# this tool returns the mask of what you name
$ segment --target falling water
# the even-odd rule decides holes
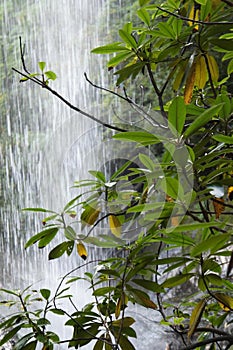
[[[32,247],[25,252],[24,245],[29,237],[42,229],[41,217],[20,211],[26,207],[43,207],[58,211],[76,194],[71,188],[74,181],[86,178],[88,169],[100,168],[102,160],[111,158],[110,146],[102,147],[102,130],[95,123],[72,111],[54,96],[30,82],[19,83],[20,77],[11,70],[12,66],[22,70],[22,65],[20,61],[19,35],[25,44],[25,61],[28,68],[32,73],[38,71],[37,62],[46,61],[46,69],[54,71],[59,78],[50,84],[57,91],[75,105],[102,120],[109,121],[112,113],[103,102],[101,95],[84,78],[84,71],[97,84],[102,86],[107,85],[103,59],[90,54],[92,48],[106,43],[106,38],[102,33],[108,34],[110,23],[109,3],[105,0],[62,0],[58,2],[53,0],[2,0],[1,10],[2,20],[2,68],[4,72],[1,100],[1,135],[0,152],[1,170],[0,241],[2,274],[0,280],[0,287],[9,288],[23,288],[32,283],[42,282],[44,288],[56,286],[57,279],[79,263],[78,258],[72,254],[72,259],[63,257],[62,263],[56,261],[48,262],[47,257],[48,252]],[[143,327],[139,326],[137,330],[143,344],[154,345],[154,337],[145,337],[145,332],[140,333]],[[147,328],[147,313],[137,315],[141,323]],[[153,325],[157,327],[155,318]]]

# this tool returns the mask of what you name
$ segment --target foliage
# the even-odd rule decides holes
[[[233,297],[231,275],[233,265],[232,244],[232,196],[233,190],[232,167],[232,115],[233,107],[230,89],[230,78],[233,70],[232,35],[232,5],[227,1],[214,0],[185,1],[167,0],[160,6],[149,0],[140,0],[137,12],[140,24],[126,23],[119,31],[119,40],[94,49],[92,53],[112,55],[107,65],[110,72],[117,76],[117,85],[120,86],[142,74],[146,76],[153,92],[157,97],[150,113],[130,98],[123,87],[123,95],[102,87],[97,87],[123,100],[143,118],[143,127],[134,128],[129,125],[109,125],[75,108],[48,85],[48,79],[56,79],[55,73],[47,70],[44,74],[45,62],[39,62],[40,75],[19,72],[25,80],[33,81],[49,91],[78,112],[116,131],[113,139],[134,142],[139,154],[127,162],[108,178],[103,171],[89,171],[93,178],[73,184],[80,192],[76,197],[67,203],[61,213],[41,208],[28,208],[29,211],[44,213],[43,229],[26,242],[25,249],[36,243],[40,249],[50,245],[59,234],[61,238],[60,244],[52,247],[49,253],[49,259],[60,259],[65,253],[70,257],[75,247],[78,254],[85,262],[64,276],[53,297],[48,289],[39,290],[39,297],[27,289],[22,292],[1,290],[13,296],[13,300],[2,300],[3,304],[13,304],[19,302],[23,310],[6,318],[0,326],[7,331],[0,343],[2,345],[23,329],[27,334],[16,343],[16,349],[34,349],[38,343],[42,343],[45,349],[52,349],[54,344],[68,343],[69,347],[79,348],[94,340],[93,349],[135,349],[129,338],[137,336],[132,326],[135,320],[126,314],[129,303],[138,304],[160,314],[162,323],[174,330],[181,337],[182,349],[204,349],[209,343],[214,350],[217,343],[228,348],[233,344],[233,336],[222,328],[232,324]],[[78,310],[68,287],[83,280],[88,282],[94,301]],[[50,312],[66,318],[65,325],[73,328],[73,337],[68,340],[62,340],[54,333],[48,330]],[[111,250],[112,256],[108,258],[88,261],[88,252],[92,245]],[[156,163],[153,153],[144,152],[156,144],[163,144],[163,157]],[[66,298],[73,307],[71,314],[56,302],[61,298]],[[96,266],[95,273],[87,272],[83,276],[79,271],[81,266]],[[36,301],[46,304],[30,311],[28,307]],[[158,85],[157,72],[164,72],[164,80]],[[171,298],[178,287],[180,292],[178,301]],[[169,87],[173,89],[172,97],[168,100],[166,92]],[[188,282],[192,284],[192,293],[187,288]],[[219,70],[220,61],[225,62]]]

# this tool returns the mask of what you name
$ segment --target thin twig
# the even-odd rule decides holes
[[[157,6],[158,9],[175,17],[189,22],[206,25],[221,25],[225,24],[230,25],[228,24],[233,24],[233,22],[230,21],[226,22],[210,22],[198,20],[193,19],[177,14],[170,11],[166,9],[162,8],[159,6]],[[232,5],[233,4],[229,5],[232,6]]]

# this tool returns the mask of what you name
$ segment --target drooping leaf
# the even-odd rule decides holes
[[[208,79],[208,74],[205,60],[204,56],[200,55],[196,60],[196,68],[195,81],[194,85],[198,87],[199,89],[203,89],[204,88],[206,83]]]
[[[85,246],[82,242],[78,242],[80,243],[77,243],[77,251],[80,257],[84,260],[88,259],[87,258],[87,256],[88,254]]]
[[[115,236],[120,238],[121,236],[122,226],[120,221],[117,216],[113,215],[109,215],[109,226],[111,231],[114,236],[115,234]]]
[[[49,228],[44,230],[33,236],[27,241],[25,245],[25,249],[39,241],[43,240],[47,235],[48,237],[48,241],[54,238],[57,233],[59,229],[58,227],[51,227]],[[47,242],[45,239],[45,243]],[[42,243],[41,246],[42,248]],[[43,244],[43,241],[42,242]]]
[[[117,303],[115,309],[115,318],[118,319],[120,315],[122,304],[122,297],[119,297],[117,301]]]
[[[210,55],[207,55],[208,64],[211,77],[212,81],[215,83],[217,83],[219,76],[219,70],[218,65],[214,57],[215,56]]]
[[[228,197],[231,202],[233,199],[233,186],[229,186],[228,189]]]
[[[168,115],[168,120],[179,136],[182,133],[184,124],[185,123],[186,113],[186,105],[185,105],[183,97],[179,96],[178,96],[173,99],[171,104],[169,108]],[[173,128],[172,131],[173,133]]]
[[[214,198],[213,201],[213,203],[215,214],[216,219],[220,219],[219,218],[221,214],[225,209],[224,203],[224,199],[222,198]]]
[[[73,228],[70,226],[66,226],[68,227],[65,227],[64,233],[66,238],[69,240],[75,240],[77,237],[77,235]]]
[[[226,311],[233,310],[233,298],[226,294],[222,293],[215,293],[214,295],[222,308]]]
[[[184,100],[185,104],[190,104],[190,103],[192,99],[193,92],[196,76],[196,62],[194,61],[189,71],[186,81],[184,92]]]
[[[81,219],[82,223],[83,226],[88,225],[93,225],[97,220],[100,213],[100,211],[97,207],[96,209],[96,204],[93,204],[93,206],[91,205],[85,205],[85,208],[81,215]]]
[[[22,325],[20,325],[12,329],[7,333],[6,333],[0,341],[0,346],[1,346],[7,342],[8,341],[12,339],[22,327]]]
[[[230,234],[229,233],[225,233],[223,234],[219,234],[215,236],[212,236],[203,241],[198,244],[191,250],[190,255],[193,256],[197,256],[206,251],[210,250],[212,254],[218,250],[222,248],[229,239],[230,238]]]
[[[203,299],[198,302],[193,310],[190,318],[188,334],[188,338],[192,338],[191,337],[195,331],[200,321],[204,310],[206,305],[206,299]]]

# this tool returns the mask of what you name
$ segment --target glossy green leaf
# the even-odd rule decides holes
[[[134,49],[137,49],[137,44],[135,40],[131,34],[131,33],[128,32],[124,30],[120,29],[119,32],[119,34],[123,41],[130,47]]]
[[[58,227],[51,227],[49,228],[44,230],[33,236],[29,239],[25,245],[25,248],[27,248],[33,244],[34,244],[39,241],[41,241],[44,237],[45,239],[45,244],[46,242],[46,236],[47,236],[49,241],[50,237],[52,239],[57,233],[59,229]]]
[[[142,8],[138,10],[137,13],[138,16],[149,28],[150,24],[150,16],[148,12],[143,8]]]
[[[222,103],[217,105],[216,105],[209,108],[199,115],[191,124],[185,131],[183,135],[186,138],[190,136],[196,132],[198,130],[209,122],[212,118],[218,114],[222,107]]]
[[[167,288],[172,288],[174,287],[182,284],[189,280],[193,275],[193,274],[189,273],[191,274],[183,274],[177,275],[173,277],[169,278],[164,282],[162,283],[162,287]]]
[[[92,50],[91,52],[97,54],[109,54],[118,52],[129,51],[129,49],[124,46],[123,47],[121,42],[116,42],[114,43],[98,47]]]
[[[40,239],[38,245],[39,248],[43,248],[49,244],[54,238],[56,235],[58,231],[58,228],[54,228],[56,229],[53,229]]]
[[[113,136],[114,139],[122,140],[132,142],[132,141],[135,142],[142,143],[140,144],[144,145],[156,144],[162,141],[159,139],[154,135],[150,133],[143,131],[135,131],[133,132],[125,132],[119,133]]]
[[[183,97],[179,96],[178,96],[173,99],[171,104],[169,108],[168,115],[168,120],[172,127],[171,128],[172,133],[175,134],[181,135],[184,126],[186,115],[186,105],[185,105]]]
[[[225,143],[228,144],[233,144],[233,136],[228,136],[217,134],[219,135],[216,135],[212,136],[213,139],[219,142]]]
[[[133,55],[131,51],[129,50],[125,52],[122,52],[118,54],[109,60],[107,64],[108,67],[111,68],[116,66],[122,62],[124,62],[131,57],[133,57]]]

